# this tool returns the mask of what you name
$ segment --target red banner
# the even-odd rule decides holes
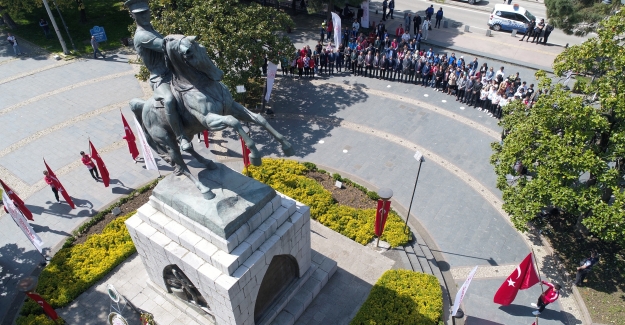
[[[136,140],[134,134],[128,124],[123,114],[121,114],[125,132],[125,136],[123,137],[127,142],[127,146],[128,144],[129,151],[134,161],[139,155],[139,152],[137,147],[135,141]]]
[[[246,145],[242,137],[240,139],[242,146],[242,154],[243,158],[244,166],[247,167],[250,165],[250,161],[249,157],[250,151],[248,147]]]
[[[203,133],[204,140],[206,148],[209,148],[209,132],[208,130],[204,130]]]
[[[43,309],[46,315],[50,317],[52,320],[56,320],[59,318],[55,310],[39,295],[35,293],[33,293],[27,292],[26,294],[33,300],[39,304]]]
[[[51,169],[47,164],[44,158],[44,163],[48,172],[48,177],[52,178],[54,187],[61,193],[63,197],[73,210],[75,206],[71,198],[59,180]]]
[[[89,143],[91,156],[96,162],[97,168],[105,186],[106,187],[108,187],[110,182],[110,178],[108,170],[101,157],[94,146],[90,140]]]
[[[376,211],[375,228],[375,234],[377,237],[381,237],[383,233],[388,214],[390,210],[391,200],[384,201],[379,199]]]
[[[30,210],[26,207],[24,203],[18,195],[7,185],[0,179],[0,184],[3,188],[8,197],[12,200],[14,204],[17,208],[28,220],[33,221],[34,221],[33,216]]]

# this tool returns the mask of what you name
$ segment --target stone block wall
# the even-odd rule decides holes
[[[162,272],[165,266],[176,264],[199,290],[208,303],[217,324],[226,324],[253,325],[255,320],[254,310],[259,290],[266,272],[274,256],[281,255],[290,255],[297,261],[298,277],[314,272],[311,268],[310,217],[310,208],[278,193],[272,201],[268,203],[233,234],[227,240],[219,236],[153,197],[136,214],[125,222],[152,282],[167,291]],[[272,320],[281,310],[272,310],[270,317],[263,317],[263,324]]]

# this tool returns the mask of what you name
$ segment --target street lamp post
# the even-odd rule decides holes
[[[385,204],[382,204],[382,209],[384,209],[384,208],[386,201],[390,200],[393,195],[393,191],[389,188],[382,188],[377,191],[378,195],[383,202]],[[382,219],[387,212],[385,211],[378,211],[378,214],[379,212]],[[376,247],[379,247],[379,241],[380,237],[378,235],[376,243]]]
[[[408,222],[412,205],[414,199],[416,188],[418,182],[421,166],[424,159],[423,158],[423,154],[419,151],[417,151],[414,156],[414,157],[418,162],[419,160],[419,165],[417,174],[413,190],[409,207],[406,219],[404,230],[405,233],[406,231]]]
[[[63,50],[63,53],[67,55],[69,52],[66,46],[65,42],[57,25],[54,17],[49,7],[47,0],[42,0],[42,1],[51,21],[60,43]]]

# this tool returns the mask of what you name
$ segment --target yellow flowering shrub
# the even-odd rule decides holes
[[[136,251],[135,247],[124,223],[134,212],[125,216],[119,217],[109,223],[100,234],[91,234],[84,243],[61,249],[51,260],[49,264],[45,267],[39,277],[37,292],[54,308],[59,308],[67,305],[111,271],[115,267]],[[41,307],[29,299],[22,308],[21,315],[28,316],[19,318],[22,320],[43,313]]]
[[[368,297],[349,325],[379,325],[386,324],[409,325],[437,325],[441,319],[443,305],[441,288],[436,276],[405,270],[387,270],[373,287]]]
[[[304,176],[308,169],[304,164],[291,160],[265,158],[260,166],[249,166],[246,171],[252,177],[270,186],[276,190],[310,207],[311,211],[311,218],[355,241],[364,245],[371,241],[374,237],[375,209],[359,209],[337,204],[333,198],[331,193],[315,180]],[[387,242],[393,247],[405,245],[409,238],[403,231],[404,224],[401,218],[392,210],[388,216],[384,232],[381,239]]]
[[[60,319],[56,322],[52,320],[45,315],[41,314],[37,315],[32,314],[25,317],[21,317],[16,320],[17,325],[56,325],[65,324],[63,323],[65,322]]]

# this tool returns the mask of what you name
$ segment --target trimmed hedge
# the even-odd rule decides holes
[[[302,164],[292,160],[265,158],[260,167],[249,166],[246,171],[252,177],[270,186],[276,190],[310,207],[311,211],[311,218],[355,241],[364,245],[371,241],[374,237],[375,209],[359,209],[337,204],[329,191],[316,181],[305,176],[306,171],[317,170],[315,165],[311,163]],[[408,235],[403,232],[404,223],[397,213],[391,210],[387,219],[385,230],[381,239],[387,242],[393,247],[405,245],[409,240]],[[370,191],[365,188],[335,174],[334,179],[338,178],[368,194]]]
[[[52,320],[45,315],[41,314],[37,315],[32,314],[25,317],[21,317],[16,320],[17,325],[57,325],[66,324],[63,320],[59,318],[60,319],[56,322]]]
[[[367,299],[361,307],[354,319],[350,323],[350,325],[373,325],[377,324],[418,325],[437,325],[441,319],[443,306],[441,286],[435,276],[406,270],[387,270],[373,287]]]
[[[54,308],[64,307],[69,304],[82,293],[88,289],[136,251],[136,250],[124,222],[135,213],[134,212],[118,218],[109,223],[100,234],[91,234],[84,243],[64,248],[54,255],[49,264],[43,270],[40,276],[37,291]],[[33,315],[43,314],[42,308],[36,303],[29,299],[23,306],[21,312],[21,321],[25,322],[29,319],[33,319]]]

